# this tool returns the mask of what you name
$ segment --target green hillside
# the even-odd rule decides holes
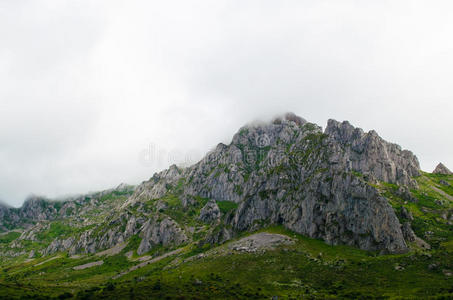
[[[452,226],[446,219],[450,216],[452,204],[443,193],[453,196],[451,189],[438,183],[442,180],[453,185],[453,176],[425,174],[416,179],[421,187],[412,194],[420,200],[414,204],[398,196],[397,187],[389,184],[378,184],[397,212],[404,206],[413,214],[416,235],[423,237],[432,246],[431,250],[420,249],[414,244],[410,253],[394,255],[383,255],[346,246],[330,246],[322,241],[304,237],[277,226],[262,229],[258,232],[278,233],[289,236],[295,243],[256,253],[250,253],[232,250],[228,247],[234,240],[222,245],[202,246],[195,242],[181,248],[180,252],[159,259],[164,253],[176,249],[159,247],[142,256],[128,253],[137,249],[137,241],[132,240],[120,253],[110,256],[99,256],[95,254],[76,256],[60,253],[51,256],[29,259],[26,255],[3,260],[0,272],[0,298],[58,298],[95,299],[99,298],[118,299],[148,299],[152,298],[187,299],[219,298],[232,299],[268,299],[274,296],[284,299],[412,299],[450,299],[453,295],[453,235]],[[122,272],[141,263],[140,257],[150,256],[159,258],[154,262],[116,278]],[[68,228],[55,220],[46,236],[57,234],[67,234]],[[75,271],[74,267],[103,260],[102,265]],[[14,232],[1,237],[2,244],[18,237]],[[255,233],[245,233],[235,241]],[[437,187],[442,193],[431,187]]]

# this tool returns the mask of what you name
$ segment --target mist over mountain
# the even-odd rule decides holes
[[[226,142],[240,126],[255,119],[270,119],[276,114],[293,111],[324,127],[327,119],[349,120],[368,131],[374,129],[384,138],[416,152],[423,170],[430,171],[441,161],[451,168],[453,140],[449,126],[453,109],[451,82],[453,75],[453,60],[448,52],[452,48],[453,20],[449,13],[453,8],[449,1],[437,1],[436,5],[423,1],[401,0],[397,2],[383,1],[372,3],[347,0],[313,2],[290,0],[283,4],[271,1],[240,2],[195,0],[196,4],[185,2],[130,1],[127,5],[120,1],[65,1],[39,0],[26,2],[3,0],[0,6],[0,78],[0,117],[2,121],[0,131],[0,198],[17,208],[30,193],[52,197],[107,189],[121,182],[136,184],[153,173],[179,162],[177,153],[196,154],[193,163],[218,142]],[[152,163],[141,155],[153,145],[166,154]]]

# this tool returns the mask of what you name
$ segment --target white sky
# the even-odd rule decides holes
[[[188,156],[194,161],[219,142],[229,143],[232,136],[243,124],[290,111],[324,127],[328,118],[347,121],[366,130],[374,129],[383,137],[415,152],[424,170],[431,171],[440,160],[453,169],[452,112],[453,108],[453,1],[319,1],[213,0],[199,1],[32,1],[0,0],[0,200],[18,207],[31,192],[52,197],[109,188],[123,182],[136,184],[151,177],[153,173]]]

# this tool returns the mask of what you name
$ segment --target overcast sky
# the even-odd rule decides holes
[[[365,130],[375,129],[382,137],[412,151],[418,156],[423,170],[431,171],[440,160],[453,169],[453,139],[452,128],[453,94],[453,7],[452,1],[319,1],[212,0],[200,1],[37,1],[0,0],[0,200],[18,207],[30,193],[52,197],[109,188],[124,182],[137,184],[171,163],[196,160],[219,142],[229,143],[233,134],[245,123],[291,111],[324,127],[328,119],[347,120]]]

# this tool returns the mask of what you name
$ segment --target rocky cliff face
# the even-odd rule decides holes
[[[153,248],[153,246],[161,245],[165,247],[172,245],[178,245],[182,244],[188,240],[187,236],[185,234],[178,224],[170,218],[166,218],[162,220],[157,220],[156,218],[152,218],[146,222],[140,230],[142,239],[137,251],[139,255],[143,254],[147,252]]]
[[[386,142],[373,130],[365,134],[360,128],[355,128],[346,121],[342,123],[333,120],[329,120],[325,133],[329,138],[329,145],[332,154],[330,162],[334,164],[340,164],[341,167],[358,172],[375,179],[386,182],[403,185],[416,186],[416,182],[412,177],[420,175],[420,168],[418,160],[410,151],[401,149],[399,145]]]
[[[126,205],[141,201],[159,198],[171,192],[173,187],[179,184],[181,188],[179,196],[184,203],[197,196],[218,201],[227,201],[237,203],[239,207],[224,218],[224,224],[237,231],[252,230],[267,224],[281,224],[294,231],[311,237],[320,238],[331,244],[347,244],[370,250],[383,250],[391,252],[403,252],[407,248],[398,219],[387,201],[370,183],[381,181],[415,187],[416,183],[411,177],[419,175],[419,164],[417,158],[410,152],[383,140],[373,131],[366,133],[346,122],[329,121],[325,132],[319,127],[293,115],[288,115],[270,123],[243,127],[233,138],[230,145],[220,144],[200,162],[187,169],[180,169],[174,166],[154,176],[151,180],[142,184]],[[211,202],[201,211],[200,218],[208,222],[218,219],[218,211]]]
[[[53,203],[45,198],[33,195],[33,196],[28,197],[21,208],[16,208],[8,207],[0,205],[0,231],[6,231],[13,228],[22,227],[28,228],[33,224],[39,221],[45,220],[49,220],[54,218],[56,214],[56,210]]]
[[[19,211],[19,215],[21,219],[26,219],[35,221],[39,221],[53,219],[57,214],[57,209],[53,203],[49,203],[49,200],[42,197],[36,196],[30,196],[24,203],[22,207],[21,207]]]
[[[7,230],[6,226],[4,225],[7,225],[5,221],[6,217],[7,219],[9,215],[9,207],[0,203],[0,231],[4,231]]]

